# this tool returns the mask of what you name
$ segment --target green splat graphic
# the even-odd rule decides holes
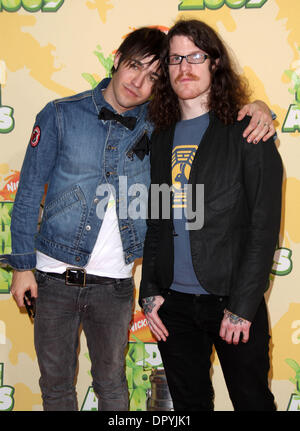
[[[94,51],[94,53],[98,59],[101,64],[104,68],[106,72],[106,77],[112,76],[111,75],[111,69],[113,65],[113,57],[111,53],[108,57],[105,57],[103,53],[102,54],[102,49],[100,45],[97,45],[97,50]],[[91,73],[82,73],[83,78],[91,85],[92,89],[96,87],[98,84],[98,82]]]
[[[13,202],[0,202],[0,254],[9,254],[11,251],[11,235],[10,230],[11,218],[11,214],[13,206]],[[12,270],[9,268],[0,267],[0,293],[6,294],[9,293],[12,277]]]

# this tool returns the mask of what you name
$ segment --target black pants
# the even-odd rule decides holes
[[[169,332],[166,342],[162,341],[158,342],[175,411],[186,411],[213,410],[213,403],[214,393],[210,377],[212,347],[215,346],[229,393],[230,398],[236,411],[269,411],[276,410],[273,396],[268,387],[269,355],[269,338],[268,322],[265,301],[261,303],[250,329],[250,337],[247,343],[240,342],[238,345],[228,344],[219,337],[220,326],[223,316],[223,311],[227,304],[227,298],[210,295],[203,295],[199,296],[169,291],[166,300],[158,312]]]

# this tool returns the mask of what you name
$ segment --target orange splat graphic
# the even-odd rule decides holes
[[[7,176],[3,179],[2,183],[6,183],[2,186],[0,184],[0,187],[2,187],[0,191],[0,200],[7,201],[14,201],[18,186],[19,182],[20,172],[18,171],[12,171],[13,173]]]
[[[129,341],[133,341],[131,342],[137,341],[131,336],[133,335],[139,339],[140,341],[149,343],[150,342],[156,342],[156,340],[153,336],[148,326],[146,318],[143,312],[139,311],[134,314],[133,320],[131,323],[130,331],[129,336]]]

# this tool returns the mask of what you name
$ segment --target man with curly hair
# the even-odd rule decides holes
[[[157,338],[175,410],[213,410],[213,393],[210,375],[212,347],[215,346],[234,410],[276,410],[274,398],[268,386],[269,358],[268,354],[269,336],[267,311],[264,299],[280,227],[281,205],[282,163],[273,138],[269,138],[263,145],[251,145],[241,134],[249,122],[249,117],[237,122],[237,114],[242,105],[248,101],[247,86],[234,69],[224,43],[212,28],[198,20],[178,21],[168,34],[168,44],[165,56],[165,74],[160,78],[148,111],[158,130],[152,135],[150,214],[144,249],[140,299],[151,330]],[[171,191],[172,210],[166,215],[165,207],[170,195],[154,194],[154,186],[168,185]],[[195,222],[202,204],[203,220],[200,225]]]

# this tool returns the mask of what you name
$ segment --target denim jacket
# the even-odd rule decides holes
[[[119,122],[99,120],[98,115],[103,106],[113,110],[103,97],[102,90],[107,87],[110,79],[105,79],[94,89],[70,97],[52,101],[37,115],[33,134],[29,143],[21,171],[19,186],[14,205],[11,224],[12,254],[0,256],[2,263],[6,263],[16,269],[34,269],[36,264],[35,249],[63,262],[83,268],[87,263],[97,238],[103,220],[100,216],[99,205],[104,204],[107,194],[99,193],[101,185],[114,186],[117,215],[122,204],[122,217],[118,215],[119,227],[125,260],[127,264],[142,256],[146,225],[145,218],[129,217],[127,209],[134,196],[128,196],[128,190],[135,184],[142,184],[147,191],[149,184],[149,153],[142,160],[131,150],[146,135],[150,137],[152,130],[151,124],[146,120],[147,103],[124,113],[124,116],[134,116],[138,119],[135,128],[131,131]],[[45,189],[47,183],[47,192],[40,226],[37,230],[41,202]],[[147,199],[147,195],[141,194],[142,198]],[[124,192],[120,194],[121,186]],[[120,177],[123,181],[120,186]]]

